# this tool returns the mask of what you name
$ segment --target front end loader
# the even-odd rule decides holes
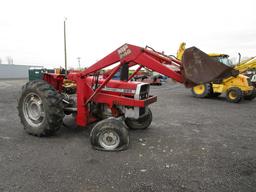
[[[191,90],[194,97],[201,98],[215,98],[219,96],[223,93],[225,93],[226,100],[232,103],[238,103],[244,99],[249,100],[253,100],[256,96],[256,90],[252,84],[251,80],[248,76],[244,75],[245,71],[255,68],[256,65],[255,58],[252,58],[247,61],[240,64],[234,67],[233,68],[232,63],[228,58],[229,56],[225,54],[211,53],[213,54],[208,54],[213,61],[217,61],[218,63],[222,63],[228,68],[232,67],[234,70],[232,74],[225,76],[225,75],[220,78],[214,80],[214,81],[206,83],[200,83],[192,87]],[[184,52],[185,48],[185,43],[181,43],[179,50],[177,54],[178,59],[184,59],[182,56]],[[205,74],[206,76],[209,74]],[[207,67],[209,66],[204,65]]]
[[[90,142],[95,149],[110,151],[124,150],[128,147],[129,141],[128,128],[133,129],[146,129],[150,126],[153,116],[149,106],[153,103],[157,101],[157,97],[150,94],[150,85],[147,83],[130,81],[143,67],[169,77],[189,87],[200,82],[206,83],[222,76],[225,71],[216,69],[214,72],[208,71],[209,78],[197,79],[196,80],[190,77],[203,75],[201,73],[200,67],[207,68],[203,66],[208,64],[204,53],[203,55],[203,65],[192,57],[195,56],[184,53],[187,59],[183,63],[176,59],[154,50],[148,47],[144,48],[128,44],[125,44],[83,71],[77,72],[70,72],[67,74],[57,74],[45,73],[42,80],[30,81],[23,86],[18,102],[18,110],[20,119],[26,132],[35,136],[45,136],[52,135],[61,128],[64,116],[72,114],[75,118],[77,126],[82,127],[87,127],[91,124],[93,127],[90,133]],[[103,69],[108,68],[113,65],[113,68],[105,79],[99,72]],[[132,74],[129,74],[129,68],[135,66],[136,64],[137,68]],[[120,72],[120,79],[116,80],[111,79],[118,72]],[[200,56],[200,50],[193,48],[196,52],[196,57]],[[171,66],[175,66],[177,70],[173,70]],[[194,68],[200,69],[196,72]]]

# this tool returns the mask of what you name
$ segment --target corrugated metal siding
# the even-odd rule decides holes
[[[28,79],[28,74],[29,66],[23,65],[10,65],[0,64],[0,79]]]

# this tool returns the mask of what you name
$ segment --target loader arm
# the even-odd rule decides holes
[[[102,69],[110,66],[119,62],[120,62],[120,64],[118,68],[121,68],[123,64],[128,64],[129,66],[130,67],[135,65],[139,65],[167,76],[181,83],[183,83],[183,78],[180,72],[181,71],[175,71],[166,66],[169,65],[173,65],[180,66],[181,62],[177,60],[155,51],[133,45],[127,44],[125,44],[119,48],[108,55],[93,65],[82,72],[81,72],[80,76],[86,76],[94,73]],[[116,68],[115,68],[111,70],[116,70]]]
[[[253,57],[241,63],[236,66],[235,67],[236,70],[239,70],[240,74],[241,73],[247,72],[246,71],[251,69],[256,68],[256,56],[254,57]]]

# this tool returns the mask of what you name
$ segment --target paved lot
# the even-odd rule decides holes
[[[158,96],[158,102],[151,106],[154,117],[153,122],[148,130],[140,131],[130,131],[131,146],[127,151],[119,152],[102,152],[93,150],[89,143],[89,130],[75,128],[72,118],[66,118],[64,122],[71,127],[64,127],[54,136],[46,138],[38,138],[26,134],[19,121],[16,108],[16,99],[21,86],[26,81],[0,81],[0,191],[44,192],[55,191],[68,192],[72,191],[85,192],[100,192],[119,191],[146,192],[161,191],[196,192],[200,191],[215,192],[230,191],[251,192],[256,191],[256,128],[255,124],[256,118],[256,100],[250,102],[246,101],[240,104],[231,104],[226,102],[224,98],[212,100],[206,99],[197,99],[192,97],[190,91],[178,85],[168,85],[152,88],[151,92]]]

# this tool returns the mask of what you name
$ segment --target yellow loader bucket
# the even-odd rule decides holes
[[[182,63],[181,72],[183,76],[184,80],[184,84],[188,87],[191,87],[196,85],[199,84],[207,83],[216,81],[220,81],[224,78],[226,78],[230,76],[235,76],[239,74],[239,72],[231,67],[224,65],[224,64],[213,59],[205,53],[199,49],[195,47],[192,47],[185,50],[182,59]]]

